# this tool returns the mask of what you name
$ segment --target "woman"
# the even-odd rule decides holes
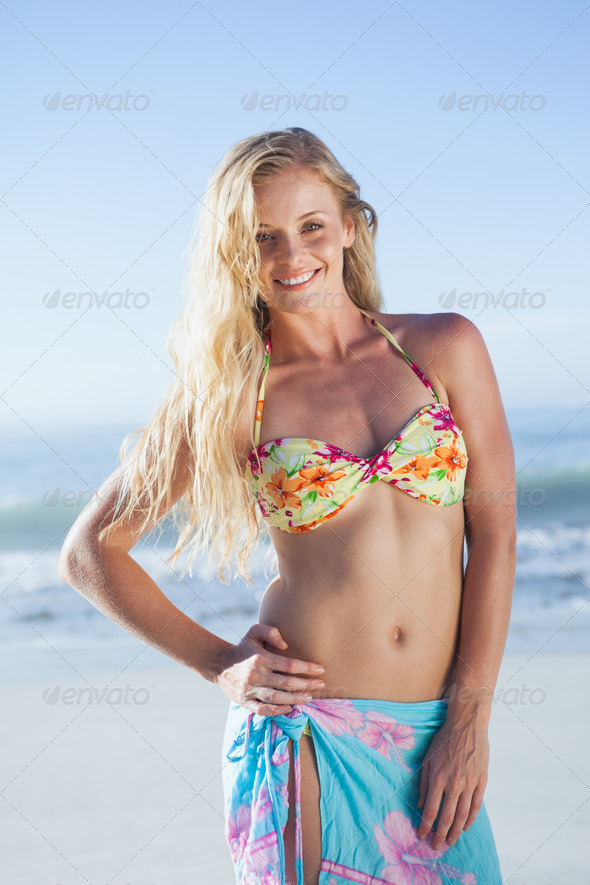
[[[501,883],[498,857],[483,800],[489,757],[487,732],[493,695],[508,629],[515,560],[515,515],[505,502],[515,486],[513,451],[492,365],[478,328],[458,314],[383,314],[373,246],[378,223],[374,210],[360,198],[358,186],[320,139],[304,129],[294,128],[247,137],[229,151],[211,176],[192,254],[189,302],[172,329],[176,380],[130,456],[122,445],[120,466],[77,521],[64,546],[60,574],[119,624],[219,686],[230,700],[223,750],[226,832],[238,883],[401,882],[419,885]],[[194,554],[206,546],[219,561],[219,576],[234,563],[248,581],[247,561],[265,526],[276,550],[278,571],[261,600],[258,621],[235,646],[213,635],[176,609],[128,554],[133,544],[180,500],[181,532],[172,563],[186,546]]]

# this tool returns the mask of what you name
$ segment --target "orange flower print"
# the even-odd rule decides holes
[[[261,422],[262,418],[263,399],[257,401],[256,408],[256,413],[255,418],[257,422]]]
[[[458,445],[457,439],[453,439],[450,446],[444,446],[436,448],[433,455],[439,459],[439,466],[444,467],[447,473],[447,478],[451,481],[455,481],[457,477],[457,472],[465,468],[466,464],[466,459],[464,454],[460,449]]]
[[[352,495],[344,501],[340,506],[323,517],[313,521],[298,526],[293,524],[292,520],[289,520],[289,526],[288,531],[292,533],[303,533],[311,531],[329,519],[345,507],[354,497],[354,495]]]
[[[298,491],[303,490],[307,492],[316,491],[321,497],[330,497],[334,495],[335,487],[336,482],[346,476],[346,471],[341,469],[333,471],[330,464],[321,465],[321,464],[299,470],[299,478],[292,478],[297,484],[292,487]]]
[[[393,471],[394,474],[399,473],[405,474],[412,473],[418,480],[426,480],[428,477],[431,470],[436,464],[435,458],[428,456],[417,456],[401,467]]]
[[[288,477],[284,467],[280,467],[272,474],[271,481],[265,485],[264,490],[268,500],[279,510],[289,507],[296,508],[301,508],[301,495],[297,493],[299,490],[297,477]]]

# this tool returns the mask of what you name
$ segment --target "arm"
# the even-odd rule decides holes
[[[261,624],[254,624],[236,646],[208,631],[177,608],[129,554],[130,549],[163,517],[169,508],[164,505],[151,525],[143,526],[138,511],[126,525],[120,525],[100,542],[96,539],[101,529],[111,521],[123,468],[119,466],[105,482],[71,527],[62,548],[59,565],[59,575],[113,621],[143,641],[217,685],[234,701],[261,715],[274,715],[283,710],[290,710],[289,704],[299,703],[307,690],[323,686],[317,675],[317,665],[272,653],[268,647],[286,649],[286,644],[277,628]],[[191,479],[190,461],[187,454],[180,462],[172,485],[170,507],[184,494]]]
[[[423,818],[418,831],[421,838],[426,836],[434,822],[444,793],[444,799],[433,847],[439,848],[445,838],[451,845],[475,819],[483,801],[489,757],[488,729],[493,697],[508,630],[515,570],[516,508],[515,470],[513,449],[494,371],[482,336],[474,325],[459,315],[449,315],[442,333],[446,341],[436,373],[443,379],[454,416],[463,433],[469,458],[464,501],[465,529],[468,557],[463,584],[459,642],[455,674],[444,724],[433,740],[424,761],[420,784],[419,807],[424,806]]]
[[[209,681],[214,681],[215,671],[214,664],[219,654],[231,645],[208,631],[180,611],[165,595],[150,577],[128,553],[139,540],[140,515],[123,526],[119,526],[100,543],[97,539],[100,529],[111,521],[123,468],[119,466],[104,483],[71,527],[62,548],[58,575],[113,621],[141,640],[197,672]],[[190,479],[190,472],[187,463],[178,473],[172,489],[172,505],[183,495]],[[143,529],[143,535],[154,526],[150,525]],[[163,518],[165,510],[157,516]]]

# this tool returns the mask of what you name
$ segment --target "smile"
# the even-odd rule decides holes
[[[301,285],[309,281],[322,270],[317,268],[316,270],[305,273],[300,276],[295,278],[277,279],[276,281],[283,285],[287,285],[291,287]]]

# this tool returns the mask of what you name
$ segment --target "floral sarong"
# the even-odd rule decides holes
[[[300,794],[299,740],[309,722],[319,774],[322,854],[319,885],[343,885],[350,882],[374,885],[501,885],[502,879],[491,826],[483,803],[470,829],[462,832],[454,846],[432,847],[432,834],[422,841],[416,837],[422,810],[417,808],[421,761],[436,731],[444,723],[448,701],[438,700],[408,703],[366,699],[316,699],[304,705],[294,705],[291,713],[272,717],[256,715],[240,705],[231,702],[224,735],[222,772],[225,806],[225,829],[238,885],[285,885],[285,858],[283,832],[288,816],[289,739],[293,739],[296,868],[298,885],[303,882]]]

